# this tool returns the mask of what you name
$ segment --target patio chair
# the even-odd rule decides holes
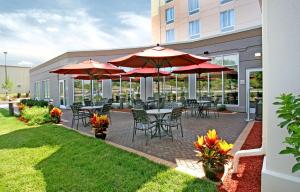
[[[74,123],[77,119],[77,129],[78,131],[79,120],[81,120],[83,125],[85,126],[86,124],[86,118],[89,117],[88,114],[83,111],[80,110],[80,107],[82,106],[76,105],[71,105],[70,108],[71,106],[72,114],[72,123],[71,127],[73,128]]]
[[[168,119],[164,119],[162,123],[162,125],[166,126],[168,134],[170,134],[172,138],[172,142],[173,141],[173,137],[172,128],[175,127],[176,127],[178,131],[179,126],[181,130],[181,134],[183,138],[182,120],[181,122],[182,110],[183,110],[182,107],[176,107],[178,108],[174,108]]]
[[[150,136],[152,136],[152,129],[156,127],[156,122],[158,121],[151,121],[151,120],[144,109],[132,109],[132,113],[134,121],[133,129],[133,133],[132,142],[134,141],[134,136],[135,138],[136,132],[137,130],[144,131],[145,135],[146,137],[147,135],[147,131],[150,131]],[[147,138],[148,140],[148,137]]]
[[[90,100],[86,99],[84,99],[84,105],[87,106],[91,106],[92,104],[92,102]]]
[[[135,100],[134,101],[134,108],[137,109],[145,109],[145,104],[141,99],[137,99]]]
[[[191,116],[194,116],[192,115],[197,113],[196,112],[199,108],[199,106],[196,99],[187,99],[186,102],[186,108],[187,112],[189,109],[191,112]]]
[[[220,99],[219,97],[215,97],[217,98],[213,100],[210,106],[209,111],[213,111],[214,113],[215,118],[217,118],[218,117],[219,119],[219,115],[218,106]]]
[[[100,112],[99,110],[98,113],[101,115],[107,115],[109,119],[111,125],[111,123],[112,123],[110,114],[110,110],[112,105],[113,104],[108,103],[104,104]]]

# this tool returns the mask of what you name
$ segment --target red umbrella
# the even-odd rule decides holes
[[[174,73],[181,74],[198,73],[199,75],[199,79],[201,74],[201,73],[218,72],[225,71],[229,71],[233,70],[227,67],[222,66],[206,62],[204,63],[195,65],[187,66],[176,69],[171,72]],[[200,87],[200,80],[199,82],[199,89]],[[201,92],[200,93],[201,95]]]
[[[211,59],[204,57],[202,57],[198,56],[167,48],[161,47],[158,44],[157,46],[146,50],[123,57],[110,61],[108,62],[117,66],[132,67],[136,68],[145,67],[157,68],[158,73],[157,74],[159,80],[159,70],[160,68],[169,67],[174,67],[185,66],[202,63]],[[159,93],[160,95],[159,90],[158,90],[158,95]],[[159,83],[158,85],[158,89],[159,89]]]
[[[92,87],[92,79],[96,79],[97,74],[98,75],[105,74],[109,74],[122,73],[125,71],[111,64],[105,63],[100,63],[91,59],[89,60],[83,61],[82,63],[74,64],[67,65],[63,67],[53,71],[50,71],[50,73],[65,74],[86,74],[91,77],[90,82],[91,80],[91,89]],[[91,90],[91,102],[92,100],[92,88]]]
[[[145,79],[145,102],[146,100],[146,77],[153,77],[157,75],[159,72],[159,76],[167,76],[171,75],[171,73],[164,71],[159,71],[158,69],[154,68],[136,68],[138,69],[134,69],[124,74],[123,75],[123,76],[132,77],[144,77]]]

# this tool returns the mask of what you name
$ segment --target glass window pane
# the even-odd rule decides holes
[[[91,96],[90,94],[91,90],[90,80],[84,80],[83,83],[83,95],[84,99],[90,100]]]
[[[174,20],[174,8],[173,7],[171,8],[166,9],[166,13],[165,11],[166,17],[166,23],[168,24],[173,22]]]
[[[199,78],[199,76],[197,73],[197,86],[196,84],[197,90],[196,90],[197,92],[197,96],[200,100],[201,97],[205,97],[209,96],[208,89],[208,75],[206,72],[205,74],[201,74]]]
[[[230,66],[229,68],[233,69],[233,71],[224,72],[224,76],[223,74],[224,80],[224,104],[228,104],[237,105],[238,103],[238,67],[236,66]]]
[[[175,36],[174,29],[170,29],[166,31],[166,42],[173,42],[175,40]]]
[[[220,21],[221,31],[224,32],[234,30],[235,20],[234,8],[230,10],[224,11],[220,13]]]
[[[113,101],[115,102],[119,102],[119,96],[120,82],[119,84],[120,80],[118,79],[114,79],[116,80],[112,80],[112,91]]]
[[[238,57],[235,53],[234,55],[224,55],[224,56],[223,60],[224,58],[223,65],[226,66],[230,66],[237,65],[238,63]]]
[[[189,22],[189,34],[191,39],[198,38],[200,37],[200,22],[199,20],[196,20]]]
[[[222,73],[210,73],[209,77],[210,79],[209,78],[210,86],[210,93],[209,97],[210,96],[214,99],[219,98],[219,101],[222,101]]]
[[[74,102],[77,103],[82,103],[83,101],[82,86],[82,80],[74,80]]]
[[[189,14],[191,15],[195,13],[199,12],[199,0],[189,0]]]
[[[93,101],[95,102],[100,101],[102,97],[101,96],[102,81],[94,80],[93,81]]]
[[[179,76],[178,74],[177,82],[178,80],[177,84],[178,82],[178,96],[177,100],[182,100],[180,99],[188,98],[188,75],[184,74],[180,74]]]

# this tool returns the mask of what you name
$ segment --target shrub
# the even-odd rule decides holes
[[[53,122],[55,123],[59,123],[61,121],[62,111],[58,108],[54,107],[50,112],[50,116],[51,116]]]
[[[22,99],[21,102],[22,103],[30,107],[35,106],[44,107],[48,106],[49,102],[47,101],[42,100],[26,99]]]
[[[22,117],[26,120],[27,120],[29,125],[38,125],[46,123],[51,121],[51,118],[49,113],[49,109],[46,107],[42,107],[34,106],[31,108],[25,107],[22,112]]]
[[[226,105],[222,104],[218,104],[217,107],[217,111],[220,111],[221,112],[226,110]]]
[[[299,119],[300,113],[300,96],[295,96],[292,94],[282,94],[281,96],[276,98],[278,100],[273,104],[279,106],[278,110],[276,112],[279,118],[283,121],[279,124],[280,128],[284,128],[284,127],[288,130],[289,136],[286,137],[284,143],[288,145],[287,146],[286,148],[280,151],[280,154],[289,154],[293,155],[297,162],[292,168],[293,173],[300,170],[300,117]]]

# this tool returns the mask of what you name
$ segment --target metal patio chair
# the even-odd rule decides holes
[[[88,114],[83,111],[80,110],[81,106],[77,105],[71,105],[70,108],[71,106],[72,114],[72,123],[71,127],[73,128],[74,123],[77,119],[77,127],[76,127],[78,131],[79,120],[80,122],[80,119],[85,127],[86,124],[86,118],[90,117],[88,115]]]
[[[137,130],[144,131],[145,135],[146,137],[147,135],[147,131],[149,132],[150,130],[150,138],[153,134],[152,133],[152,129],[156,128],[156,125],[157,121],[151,121],[151,120],[148,115],[144,109],[132,109],[132,113],[134,122],[133,127],[133,132],[132,143],[134,140],[134,136],[135,138],[136,132]],[[148,141],[148,136],[147,139]]]
[[[182,107],[176,107],[178,108],[173,108],[172,112],[169,117],[168,119],[164,119],[162,123],[162,125],[166,127],[167,129],[168,134],[172,137],[172,141],[173,141],[173,137],[172,128],[175,127],[176,127],[178,131],[179,126],[181,131],[181,135],[183,138],[182,120],[181,122],[182,111],[183,111]]]

